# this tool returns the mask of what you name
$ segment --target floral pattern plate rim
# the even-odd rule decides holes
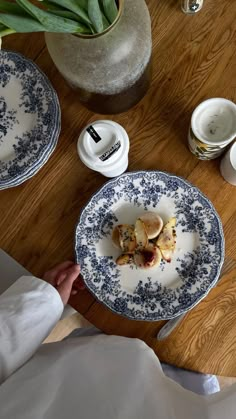
[[[56,146],[61,126],[61,116],[60,107],[57,95],[49,80],[34,62],[18,53],[4,50],[0,50],[0,55],[0,190],[11,187],[17,186],[37,173],[40,168],[46,163]]]
[[[140,171],[127,173],[109,181],[93,195],[82,211],[76,228],[75,239],[75,248],[76,260],[81,266],[81,273],[88,288],[96,298],[114,312],[131,319],[151,321],[162,320],[173,318],[189,310],[205,297],[218,280],[224,259],[224,237],[222,225],[219,217],[209,199],[197,188],[182,178],[165,172],[155,171]],[[157,211],[162,217],[165,223],[172,215],[177,217],[177,245],[173,260],[170,264],[162,261],[161,265],[147,270],[138,269],[132,265],[127,267],[116,266],[115,259],[121,253],[112,246],[111,235],[114,225],[121,223],[134,223],[136,218],[146,210]]]

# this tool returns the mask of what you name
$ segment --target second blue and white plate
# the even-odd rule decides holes
[[[16,53],[2,50],[0,53],[0,190],[18,185],[34,175],[46,162],[55,148],[60,131],[61,123],[60,108],[56,92],[47,78],[35,64],[21,55]]]
[[[204,297],[215,284],[219,276],[224,258],[224,237],[221,222],[211,202],[195,187],[181,178],[162,172],[154,171],[146,172],[127,173],[105,184],[91,199],[82,212],[76,231],[75,249],[77,262],[81,264],[82,274],[86,285],[98,300],[102,302],[114,312],[135,320],[161,320],[173,318],[187,311],[193,307]],[[113,247],[111,237],[113,227],[117,224],[134,224],[139,215],[148,210],[155,211],[167,222],[170,217],[177,216],[177,246],[171,263],[161,262],[160,266],[147,270],[143,270],[131,265],[126,267],[117,266],[115,261],[121,252]]]

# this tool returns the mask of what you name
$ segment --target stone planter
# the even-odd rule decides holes
[[[78,93],[78,98],[86,107],[95,112],[105,114],[119,113],[127,110],[133,106],[146,94],[151,78],[151,52],[152,48],[150,15],[145,0],[119,0],[119,12],[116,20],[108,29],[100,34],[92,35],[80,35],[53,33],[46,33],[45,37],[48,50],[56,66],[72,88],[76,89]]]

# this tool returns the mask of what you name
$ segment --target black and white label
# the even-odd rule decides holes
[[[105,161],[107,160],[119,150],[121,146],[121,142],[119,141],[117,142],[108,150],[102,155],[99,158],[100,160]]]
[[[94,141],[96,142],[94,143],[97,143],[102,140],[102,139],[92,125],[90,125],[86,130]]]

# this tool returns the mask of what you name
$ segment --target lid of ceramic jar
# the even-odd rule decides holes
[[[107,120],[100,120],[91,123],[84,128],[79,137],[77,147],[80,158],[85,165],[94,170],[105,172],[116,168],[116,165],[120,165],[123,159],[126,159],[129,151],[129,139],[127,133],[121,125],[113,121]]]

